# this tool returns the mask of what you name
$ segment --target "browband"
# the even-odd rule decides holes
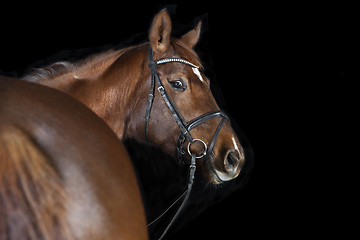
[[[191,66],[193,68],[197,68],[197,69],[200,67],[190,62],[180,58],[167,58],[165,59],[161,59],[157,61],[155,61],[155,65],[158,65],[171,62],[177,62],[185,64]]]

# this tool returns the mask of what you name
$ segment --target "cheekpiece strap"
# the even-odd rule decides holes
[[[182,119],[175,106],[168,95],[158,74],[156,70],[157,65],[169,62],[181,62],[185,64],[190,65],[197,66],[185,60],[176,58],[161,59],[157,61],[154,61],[153,56],[153,51],[150,44],[149,46],[148,51],[149,66],[151,73],[151,87],[148,99],[148,106],[146,110],[145,123],[145,135],[147,140],[148,138],[147,132],[148,128],[148,124],[150,116],[151,106],[152,108],[153,95],[152,97],[154,87],[156,81],[158,88],[157,88],[163,98],[165,102],[175,119],[180,129],[182,134],[192,142],[193,138],[187,130],[185,126],[186,122]]]

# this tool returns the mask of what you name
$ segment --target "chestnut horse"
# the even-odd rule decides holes
[[[150,42],[118,50],[112,50],[96,55],[77,63],[59,62],[44,68],[38,69],[24,77],[23,79],[52,87],[67,93],[79,100],[91,109],[99,116],[104,119],[117,135],[119,139],[134,138],[141,142],[151,142],[170,154],[174,153],[178,146],[179,134],[186,135],[178,122],[188,123],[200,116],[220,110],[210,90],[210,81],[200,72],[202,68],[199,58],[192,48],[197,44],[200,34],[201,22],[192,30],[179,39],[171,38],[171,20],[166,10],[162,10],[155,17],[150,28],[149,38]],[[210,182],[216,184],[233,179],[238,176],[245,159],[243,149],[229,122],[224,121],[206,161],[198,161],[197,166],[201,167]],[[191,138],[187,137],[183,146],[185,152],[189,142],[193,139],[201,139],[190,146],[190,152],[196,152],[197,156],[202,155],[204,146],[210,147],[216,131],[223,117],[218,116],[191,128]],[[176,108],[176,112],[180,120],[176,118],[159,91],[155,91],[153,99],[149,100],[149,90],[153,89],[152,82],[153,75],[149,66],[150,60],[149,46],[152,51],[152,63],[156,63],[155,69],[172,104]],[[178,61],[156,61],[156,60],[181,59]],[[152,104],[149,112],[148,110],[150,100]]]
[[[86,107],[73,98],[53,89],[16,79],[0,77],[0,235],[0,239],[148,239],[144,209],[132,164],[122,143],[105,123]]]
[[[171,33],[172,25],[170,17],[166,10],[162,10],[154,18],[150,27],[149,42],[117,50],[112,50],[94,55],[77,62],[58,62],[43,68],[37,69],[27,75],[23,79],[51,87],[69,94],[90,108],[107,123],[121,140],[133,138],[142,143],[151,143],[170,155],[186,156],[195,154],[197,158],[196,167],[201,170],[208,182],[216,185],[237,178],[245,162],[245,154],[240,142],[227,117],[219,108],[210,90],[210,81],[202,72],[203,68],[198,56],[193,49],[199,39],[201,30],[201,21],[197,24],[195,28],[179,38],[172,38]],[[154,206],[149,204],[149,209]]]

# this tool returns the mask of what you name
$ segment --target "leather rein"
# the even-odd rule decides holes
[[[157,218],[147,225],[149,226],[157,221],[180,199],[186,194],[184,199],[181,205],[168,225],[159,239],[163,238],[180,213],[188,199],[192,188],[196,167],[196,159],[200,159],[206,156],[210,156],[220,131],[226,119],[229,121],[228,116],[222,111],[217,110],[206,113],[195,118],[188,122],[183,119],[179,113],[176,107],[168,95],[155,67],[162,64],[175,62],[184,64],[197,69],[200,67],[186,60],[179,58],[166,58],[154,61],[153,56],[153,51],[149,43],[148,52],[149,67],[151,74],[150,93],[149,91],[145,117],[145,134],[146,140],[149,140],[148,135],[148,130],[150,115],[154,97],[155,89],[155,84],[156,82],[157,88],[180,128],[180,132],[176,149],[176,156],[181,159],[186,153],[183,146],[187,138],[189,142],[186,150],[191,157],[191,162],[189,168],[189,178],[187,190],[177,199]],[[218,117],[222,117],[220,121],[209,146],[201,139],[193,138],[190,133],[191,130],[205,122]],[[202,143],[204,147],[204,151],[198,156],[194,153],[191,152],[190,147],[194,142],[198,142]]]

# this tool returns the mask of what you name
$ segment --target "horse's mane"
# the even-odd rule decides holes
[[[108,66],[112,63],[122,54],[130,48],[123,48],[125,49],[115,50],[113,49],[99,53],[91,55],[85,59],[74,62],[64,61],[56,62],[44,67],[38,68],[33,69],[33,71],[23,77],[22,79],[32,82],[36,82],[45,79],[50,80],[64,74],[70,73],[76,78],[86,78],[90,76],[98,75]]]
[[[47,66],[35,69],[31,72],[23,77],[22,79],[32,82],[37,82],[41,80],[50,80],[62,75],[67,74],[71,74],[73,78],[80,79],[90,78],[98,76],[119,57],[127,51],[140,46],[144,44],[140,44],[133,46],[116,50],[112,49],[102,52],[91,55],[84,59],[76,62],[62,61],[53,63]],[[195,53],[193,49],[188,48],[185,44],[178,39],[172,38],[171,43],[180,54],[183,58],[203,68],[197,54]]]
[[[33,142],[25,132],[15,127],[9,126],[0,131],[0,239],[73,239],[72,234],[68,223],[66,219],[65,209],[66,195],[59,176],[55,170],[48,162],[45,156]]]
[[[57,62],[45,67],[39,68],[34,69],[32,72],[24,76],[23,79],[32,82],[36,82],[43,79],[49,79],[68,72],[74,69],[74,65],[72,63],[65,61],[60,61],[62,62]]]

